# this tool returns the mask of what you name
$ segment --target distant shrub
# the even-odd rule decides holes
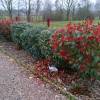
[[[39,46],[41,53],[41,54],[43,58],[47,58],[52,54],[51,49],[49,44],[49,40],[51,36],[54,31],[52,30],[43,30],[40,34],[38,38],[39,43],[38,41],[39,45]]]
[[[30,29],[28,29],[21,34],[20,38],[22,42],[22,47],[33,55],[33,57],[40,58],[42,57],[41,51],[39,43],[39,38],[40,40],[39,36],[40,37],[42,31],[46,29],[47,29],[47,27],[41,26],[36,26]]]
[[[11,32],[10,26],[13,22],[13,21],[9,19],[1,19],[0,22],[0,34],[4,35],[5,38],[9,40],[11,39],[11,34],[10,36]]]
[[[21,41],[20,36],[24,31],[33,27],[31,24],[25,23],[14,23],[16,24],[12,24],[11,27],[11,35],[12,39],[16,44],[21,45]]]

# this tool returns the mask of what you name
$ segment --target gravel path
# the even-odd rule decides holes
[[[23,68],[16,63],[13,59],[0,52],[0,100],[66,100],[66,98],[60,94],[55,92],[50,89],[46,87],[45,87],[43,83],[40,84],[41,81],[37,80],[36,78],[29,74],[27,76],[26,72],[23,71]]]

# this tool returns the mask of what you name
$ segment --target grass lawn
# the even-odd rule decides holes
[[[69,21],[51,21],[51,25],[50,28],[57,29],[55,28],[60,28],[67,24]],[[36,23],[33,23],[33,27],[35,25],[47,25],[46,22],[40,22]],[[79,20],[75,21],[72,21],[72,23],[78,23],[83,21],[77,21]],[[97,24],[98,24],[99,21],[100,23],[100,20],[95,20],[94,23]]]
[[[55,22],[51,22],[51,28],[58,28],[62,27],[68,23],[70,21],[57,21]],[[79,23],[81,21],[72,21],[72,23]]]
[[[69,21],[51,21],[51,22],[50,28],[57,29],[55,28],[60,28],[67,24]],[[39,22],[37,23],[33,23],[33,26],[38,25],[47,25],[47,23],[45,22]],[[81,21],[72,21],[73,23],[77,23]]]

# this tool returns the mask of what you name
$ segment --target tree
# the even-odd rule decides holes
[[[35,8],[36,18],[37,21],[37,18],[39,14],[41,7],[41,5],[42,1],[40,0],[36,0]]]
[[[89,0],[80,0],[82,1],[80,5],[80,2],[78,5],[77,18],[80,19],[87,19],[85,18],[89,17],[93,18],[93,15],[91,9],[91,4]]]
[[[76,7],[77,6],[73,5],[72,10],[72,14],[71,14],[73,21],[75,19],[75,15]]]
[[[97,15],[99,18],[100,20],[100,0],[96,0],[95,8],[97,13]]]
[[[55,20],[63,20],[64,16],[63,12],[62,3],[60,0],[56,0],[55,3]]]
[[[43,9],[43,18],[44,20],[48,18],[51,18],[52,16],[52,4],[50,0],[46,1],[48,0],[45,0],[44,6]]]
[[[31,19],[31,15],[32,3],[31,5],[32,0],[22,0],[25,2],[23,2],[25,6],[26,15],[27,19],[27,20],[29,23]]]
[[[2,7],[6,10],[7,10],[8,14],[8,16],[12,19],[13,14],[12,16],[13,6],[12,7],[13,0],[0,0],[1,2]]]
[[[68,21],[71,14],[71,11],[74,4],[75,3],[74,0],[63,0],[63,4],[64,8],[65,9],[67,14],[66,13],[67,19]]]
[[[20,0],[18,0],[17,5],[19,6],[17,8],[18,12],[18,16],[20,16]]]

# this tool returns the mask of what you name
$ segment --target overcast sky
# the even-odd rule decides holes
[[[14,3],[15,9],[18,1],[18,0],[14,0]],[[90,2],[95,4],[96,0],[89,0],[92,1]],[[52,3],[56,2],[54,1],[56,0],[51,0]],[[1,3],[0,1],[0,8],[2,8]],[[44,1],[46,0],[41,0]],[[20,0],[21,1],[23,0]],[[34,1],[35,1],[36,0],[34,0]],[[79,1],[81,0],[78,0]],[[75,1],[76,1],[76,0],[75,0]]]
[[[94,3],[97,1],[95,0],[89,0]]]

